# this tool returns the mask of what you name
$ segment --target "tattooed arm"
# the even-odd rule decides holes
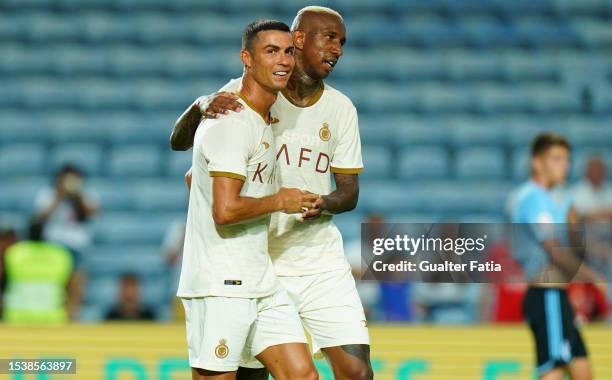
[[[193,145],[196,129],[200,122],[202,115],[198,103],[198,99],[177,119],[170,138],[170,145],[173,150],[184,151],[190,149]]]
[[[170,138],[170,145],[173,150],[185,151],[192,147],[197,128],[202,118],[216,118],[231,111],[238,112],[242,109],[242,105],[237,101],[238,97],[234,94],[227,92],[222,92],[211,95],[199,97],[179,118],[176,122]]]

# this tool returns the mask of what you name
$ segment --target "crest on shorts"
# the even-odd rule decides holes
[[[329,140],[331,136],[331,132],[329,128],[329,124],[326,122],[324,122],[322,127],[319,131],[319,137],[320,137],[322,141],[327,141]]]
[[[223,359],[227,356],[229,352],[229,348],[226,344],[226,340],[222,338],[219,342],[219,344],[215,349],[215,354],[218,358]]]

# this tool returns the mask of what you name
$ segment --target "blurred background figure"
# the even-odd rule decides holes
[[[162,246],[162,252],[169,274],[167,277],[168,281],[168,300],[173,305],[172,310],[175,319],[180,320],[184,319],[184,308],[176,296],[182,261],[182,256],[185,237],[185,220],[176,220],[166,232]]]
[[[140,293],[140,282],[138,276],[134,274],[124,274],[120,280],[119,294],[118,303],[110,310],[108,312],[105,319],[110,321],[129,320],[154,320],[155,318],[154,312],[150,309],[142,304]]]
[[[5,266],[5,259],[4,259],[6,250],[15,243],[17,242],[17,235],[15,230],[9,227],[0,227],[0,315],[2,315],[3,303],[3,295],[6,288],[7,282]]]
[[[55,179],[55,187],[42,189],[37,195],[35,203],[37,218],[46,225],[42,234],[46,240],[59,243],[76,252],[77,260],[80,253],[92,244],[92,236],[86,224],[98,211],[98,206],[89,196],[84,193],[83,174],[75,165],[65,165],[59,171]]]
[[[75,291],[80,291],[85,287],[86,274],[82,266],[84,252],[92,245],[92,235],[87,223],[98,211],[97,203],[91,197],[84,193],[83,173],[79,168],[71,164],[65,164],[59,170],[55,178],[55,187],[41,189],[37,195],[35,201],[36,217],[44,227],[43,232],[43,237],[46,241],[58,243],[67,248],[72,255],[74,268],[73,279]],[[79,293],[74,295],[80,302],[83,294]],[[79,315],[73,315],[71,319],[77,320]],[[79,313],[76,308],[70,312]]]
[[[594,156],[589,159],[586,165],[583,180],[573,187],[574,205],[582,220],[586,222],[592,222],[603,221],[612,222],[612,187],[607,181],[607,167],[605,161],[599,156]]]
[[[4,295],[3,321],[11,323],[30,324],[61,324],[67,322],[77,314],[78,306],[78,286],[73,277],[73,259],[71,253],[65,248],[57,243],[45,242],[42,238],[43,225],[38,220],[34,220],[29,227],[29,239],[12,244],[5,252],[4,258],[6,281],[6,291]]]

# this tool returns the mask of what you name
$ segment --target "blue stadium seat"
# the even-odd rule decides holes
[[[350,241],[354,239],[358,239],[361,235],[361,223],[364,222],[364,215],[359,212],[353,211],[339,214],[334,216],[333,221],[340,231],[342,235],[343,239],[345,243]]]
[[[52,57],[48,59],[38,59],[42,62],[44,62],[48,70],[56,74],[67,77],[94,75],[104,76],[109,62],[109,57],[106,49],[93,46],[83,46],[75,44],[65,44],[58,47],[53,47],[51,51],[45,53]]]
[[[42,189],[50,185],[50,180],[46,177],[24,177],[18,178],[14,177],[10,177],[5,181],[0,184],[0,210],[21,212],[24,215],[29,215],[33,212],[37,195]]]
[[[107,310],[116,304],[119,299],[119,279],[120,271],[112,275],[98,276],[88,279],[86,288],[84,292],[84,300],[85,304],[96,305],[104,310]],[[110,254],[114,254],[114,252],[100,252],[97,251],[88,253],[85,260],[89,263],[99,263],[96,258],[90,258],[89,255],[93,254],[106,256]],[[104,268],[100,268],[99,272],[104,272]],[[113,249],[117,249],[120,247],[108,247]],[[107,262],[102,261],[103,267]],[[98,269],[94,269],[94,271],[98,271]]]
[[[172,212],[187,211],[188,195],[183,179],[176,180],[134,181],[130,182],[131,192],[134,196],[132,202],[132,206],[135,210],[145,212],[164,212],[168,211]]]
[[[0,147],[0,175],[4,178],[11,175],[22,176],[43,174],[47,168],[46,155],[45,146],[38,144],[13,144]]]
[[[569,121],[566,136],[575,147],[595,147],[608,148],[612,147],[612,126],[608,121],[594,122],[592,120],[582,118]]]
[[[475,108],[475,104],[473,91],[469,88],[453,86],[446,86],[432,85],[422,88],[420,95],[422,100],[423,112],[433,115],[444,113],[465,113]]]
[[[410,211],[415,207],[419,200],[413,196],[409,186],[398,184],[392,181],[372,181],[366,179],[360,183],[360,197],[357,210],[362,213],[382,213]]]
[[[174,152],[168,153],[165,160],[166,164],[166,174],[172,177],[183,178],[188,169],[191,167],[192,161],[192,151],[187,151],[185,152]]]
[[[388,117],[382,116],[377,116],[370,114],[365,114],[365,116],[359,118],[359,125],[360,135],[362,143],[371,144],[378,144],[382,145],[387,144],[392,144],[394,140],[394,133],[396,129],[401,128],[400,125],[402,122],[401,118],[392,116]]]
[[[404,117],[403,123],[398,125],[394,130],[395,142],[399,147],[403,147],[407,145],[450,145],[448,138],[451,132],[449,126],[442,120],[431,118],[414,118]]]
[[[145,176],[155,176],[161,174],[161,158],[160,151],[155,146],[147,145],[124,145],[113,148],[110,153],[109,168],[110,175],[120,177]]]
[[[367,179],[386,178],[391,176],[393,172],[393,160],[391,151],[385,146],[371,146],[365,145],[362,150],[362,153],[364,165],[364,173],[360,176]]]
[[[101,174],[103,165],[103,160],[104,150],[100,145],[94,144],[66,144],[56,146],[51,150],[50,161],[50,169],[54,172],[64,165],[67,164],[75,165],[87,175],[93,176]]]
[[[433,178],[431,179],[443,178],[449,175],[450,159],[448,150],[441,147],[413,147],[406,148],[400,153],[399,162],[399,178],[413,180],[411,179]]]
[[[28,14],[24,20],[28,26],[24,31],[28,39],[34,42],[43,44],[54,41],[70,41],[75,39],[78,34],[78,18],[65,15],[58,15],[46,12],[33,12]]]
[[[48,129],[48,141],[54,144],[71,143],[99,143],[103,142],[107,134],[105,120],[101,119],[93,118],[87,113],[65,112],[52,112],[41,118],[40,122],[42,126]]]
[[[507,177],[506,158],[503,150],[498,148],[488,147],[490,148],[483,147],[481,148],[466,148],[462,149],[457,152],[455,170],[458,179],[503,179]]]
[[[79,18],[79,40],[92,45],[114,41],[119,42],[126,42],[132,40],[132,33],[133,25],[127,17],[123,16],[119,16],[115,13],[107,12],[83,12]],[[66,1],[75,1],[73,0],[63,0]]]
[[[503,127],[496,118],[468,118],[467,117],[450,119],[449,122],[451,129],[453,145],[457,147],[492,146],[496,146],[503,147],[506,142],[506,132]]]
[[[18,143],[36,143],[43,142],[46,140],[48,133],[48,129],[40,123],[40,119],[25,112],[6,110],[2,110],[0,113],[0,119],[2,122],[0,125],[0,143],[9,143],[13,144]]]
[[[132,189],[131,183],[105,178],[86,178],[85,184],[90,193],[94,193],[100,202],[100,207],[103,212],[125,211],[131,209],[133,206],[133,201],[134,197],[132,193],[133,187]]]
[[[175,120],[169,113],[154,113],[139,111],[142,115],[125,112],[107,114],[106,127],[107,137],[113,145],[118,146],[128,144],[133,144],[152,143],[161,144],[163,148],[170,149],[168,143],[169,139]],[[190,103],[186,103],[185,107]]]
[[[132,213],[107,213],[102,215],[93,223],[94,241],[104,244],[116,245],[143,244],[160,244],[165,232],[170,227],[170,222],[167,218],[159,216],[143,215]]]
[[[589,48],[595,49],[608,48],[612,45],[612,32],[610,31],[609,24],[605,21],[586,18],[578,18],[572,21],[572,26],[578,35],[581,44]]]
[[[474,91],[475,103],[475,107],[479,113],[494,116],[501,113],[522,113],[528,111],[532,106],[527,98],[513,88],[507,86],[493,85],[482,85],[476,87]]]
[[[499,213],[503,212],[503,205],[509,189],[507,184],[502,182],[486,182],[480,181],[468,183],[454,182],[445,181],[443,182],[421,183],[416,185],[411,191],[418,200],[417,206],[414,211],[438,214],[451,215],[453,214],[460,215],[467,213]]]
[[[2,46],[0,46],[0,74],[9,76],[14,75],[22,75],[26,74],[33,75],[44,73],[49,69],[49,61],[52,61],[48,50],[44,49],[37,49],[7,42],[3,42]],[[15,39],[9,39],[5,41],[15,41]],[[4,22],[3,19],[0,23]]]
[[[382,75],[388,76],[393,80],[413,80],[417,81],[428,80],[434,80],[442,78],[445,73],[443,62],[438,55],[421,51],[406,49],[396,50],[389,53],[371,54],[369,65],[372,70],[383,70]],[[389,55],[389,59],[382,65],[379,64],[381,54]]]
[[[149,76],[153,77],[161,75],[164,66],[162,61],[158,55],[152,55],[149,49],[143,48],[136,48],[133,46],[119,46],[108,51],[107,63],[108,71],[112,74],[117,76],[130,78],[142,76]]]
[[[527,179],[530,175],[530,151],[528,147],[518,147],[513,150],[512,155],[511,161],[512,169],[512,177],[514,181],[522,181]]]
[[[121,245],[101,245],[88,249],[85,258],[85,267],[91,276],[105,276],[120,275],[124,273],[134,273],[142,277],[149,276],[162,276],[167,273],[168,269],[162,256],[159,251],[159,246],[153,245],[133,245],[129,246]],[[114,286],[108,285],[104,291],[108,297]]]
[[[520,53],[516,51],[509,51],[503,55],[501,63],[502,69],[507,80],[514,82],[517,81],[529,81],[536,80],[543,81],[553,80],[560,75],[556,60],[553,57],[542,54],[535,53]]]
[[[472,52],[459,51],[451,54],[447,57],[445,72],[445,76],[451,80],[456,81],[479,80],[498,80],[503,77],[500,68],[500,57],[496,55],[488,55],[476,54]]]

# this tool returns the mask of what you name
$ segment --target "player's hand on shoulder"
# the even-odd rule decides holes
[[[228,92],[219,92],[209,96],[204,96],[197,99],[195,103],[198,107],[202,115],[207,118],[217,118],[223,115],[227,115],[230,111],[239,112],[243,109],[242,104],[238,101],[239,97],[235,94]]]
[[[313,207],[315,202],[319,196],[309,192],[294,188],[281,188],[276,195],[278,199],[281,211],[288,213],[298,213],[303,212]]]

